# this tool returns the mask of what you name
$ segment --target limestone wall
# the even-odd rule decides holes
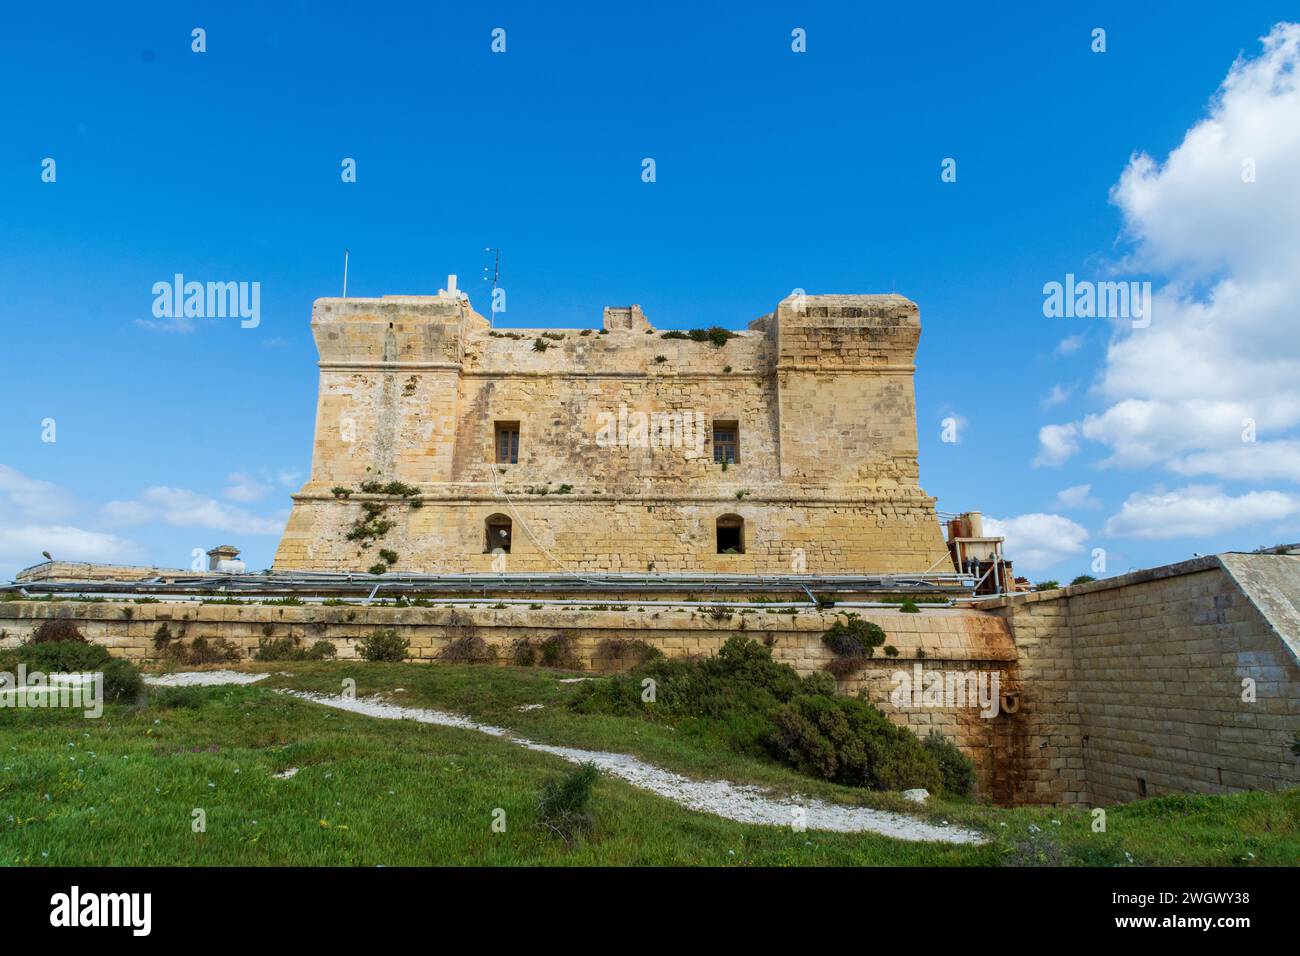
[[[1030,721],[1026,792],[1054,801],[1079,801],[1098,805],[1169,793],[1283,789],[1300,784],[1300,764],[1289,749],[1293,733],[1300,728],[1300,666],[1295,651],[1297,637],[1285,612],[1300,598],[1300,557],[1251,554],[1210,557],[1066,589],[991,602],[1007,620],[1016,644]]]
[[[427,572],[489,570],[484,520],[499,513],[517,523],[507,561],[508,570],[647,570],[790,571],[799,548],[811,573],[947,570],[943,538],[930,499],[918,486],[912,362],[920,330],[916,305],[899,296],[812,296],[789,300],[723,345],[671,338],[641,324],[598,330],[494,329],[464,301],[438,297],[317,300],[311,321],[321,360],[312,476],[298,494],[275,560],[276,570],[367,570],[381,548],[399,554],[398,570]],[[359,492],[366,481],[398,481],[419,489],[422,510],[385,498],[392,529],[376,540],[347,541],[365,499]],[[731,514],[745,519],[744,554],[719,555],[716,521]],[[724,467],[713,459],[713,425],[718,422],[738,423],[739,457]],[[496,463],[495,423],[518,423],[519,462]],[[636,433],[639,414],[650,418],[650,435]]]

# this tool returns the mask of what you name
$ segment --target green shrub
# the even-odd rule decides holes
[[[863,620],[855,613],[847,613],[845,621],[837,621],[823,634],[822,641],[836,657],[826,666],[828,670],[837,677],[844,677],[863,666],[866,660],[873,656],[875,647],[882,645],[885,640],[885,633],[879,625]]]
[[[56,640],[43,643],[28,643],[19,648],[18,658],[31,669],[51,673],[59,672],[74,673],[99,670],[112,658],[107,649],[99,645],[68,640]]]
[[[44,673],[75,673],[102,672],[104,700],[111,702],[136,700],[144,684],[136,667],[127,660],[111,657],[107,649],[99,645],[65,639],[59,639],[40,643],[29,643],[19,647],[15,659],[25,663],[30,670],[38,670]]]
[[[132,663],[124,659],[114,658],[102,666],[104,700],[111,702],[134,702],[140,695],[144,686],[140,673]]]
[[[337,654],[337,649],[333,642],[321,639],[313,643],[311,647],[307,650],[305,655],[307,660],[322,660],[335,658]]]
[[[594,817],[590,809],[592,787],[600,775],[594,763],[583,764],[557,782],[550,782],[543,787],[538,802],[538,825],[571,844],[580,837],[591,832],[594,827]]]
[[[519,638],[512,643],[511,650],[511,656],[516,666],[530,667],[536,664],[538,654],[536,646],[527,638]]]
[[[773,756],[803,773],[842,784],[878,790],[898,790],[921,787],[937,792],[943,780],[938,761],[912,732],[893,724],[871,705],[856,698],[805,695],[779,708],[772,718],[773,730],[768,740]]]
[[[581,665],[577,657],[575,642],[571,636],[562,633],[558,633],[543,640],[539,647],[540,658],[543,666],[568,669],[579,669]]]
[[[1086,583],[1091,583],[1097,580],[1094,576],[1084,574],[1078,576],[1071,580],[1070,585],[1078,585]]]
[[[409,641],[399,636],[393,628],[378,629],[371,635],[361,639],[357,644],[357,651],[364,660],[375,662],[399,662],[406,659]]]
[[[297,641],[291,637],[277,638],[259,638],[257,651],[253,655],[254,659],[260,661],[281,661],[294,659],[298,650]]]
[[[909,599],[903,601],[899,608],[900,613],[920,613],[920,609],[917,605],[915,601],[909,598]]]
[[[942,777],[944,791],[952,795],[967,796],[973,791],[975,784],[975,774],[973,764],[952,741],[935,730],[931,730],[923,742],[925,749],[933,755],[938,762]]]
[[[74,620],[63,618],[53,618],[42,621],[29,643],[36,644],[62,642],[78,642],[85,643],[85,639],[80,632]]]

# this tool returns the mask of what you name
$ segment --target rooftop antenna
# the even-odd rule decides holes
[[[494,254],[494,264],[490,267],[485,265],[483,280],[491,282],[491,295],[489,317],[490,327],[494,327],[495,307],[495,292],[499,284],[500,261],[500,248],[486,247],[484,251]],[[488,273],[491,272],[490,280]]]
[[[347,296],[347,280],[348,270],[349,250],[345,248],[345,258],[343,278],[343,291],[342,296],[345,300]]]

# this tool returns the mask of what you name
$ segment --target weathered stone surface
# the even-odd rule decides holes
[[[316,300],[312,321],[321,366],[312,475],[298,494],[275,560],[275,569],[367,570],[382,547],[399,555],[394,570],[440,572],[501,570],[486,546],[486,520],[500,514],[513,521],[507,571],[631,571],[838,572],[921,571],[946,561],[933,501],[919,489],[912,364],[920,330],[917,306],[899,295],[794,297],[723,345],[660,336],[637,310],[607,310],[604,330],[495,330],[463,300],[437,296]],[[367,501],[383,505],[392,528],[374,540],[346,540]],[[739,424],[739,459],[725,469],[713,459],[712,428],[716,421]],[[423,506],[359,493],[364,481],[399,481],[418,488]],[[718,554],[716,521],[731,514],[744,519],[744,553]],[[495,464],[495,422],[519,423],[519,462]],[[653,417],[647,442],[607,430],[607,424],[640,413]],[[688,428],[654,432],[654,423]],[[335,487],[352,489],[351,497],[335,497]]]

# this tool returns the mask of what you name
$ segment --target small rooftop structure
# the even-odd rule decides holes
[[[643,332],[652,330],[652,327],[639,304],[623,307],[606,306],[603,310],[603,328],[610,331],[619,330],[639,331]]]
[[[208,570],[233,573],[242,573],[245,569],[245,564],[238,559],[239,549],[231,545],[219,545],[206,552],[208,559]]]

